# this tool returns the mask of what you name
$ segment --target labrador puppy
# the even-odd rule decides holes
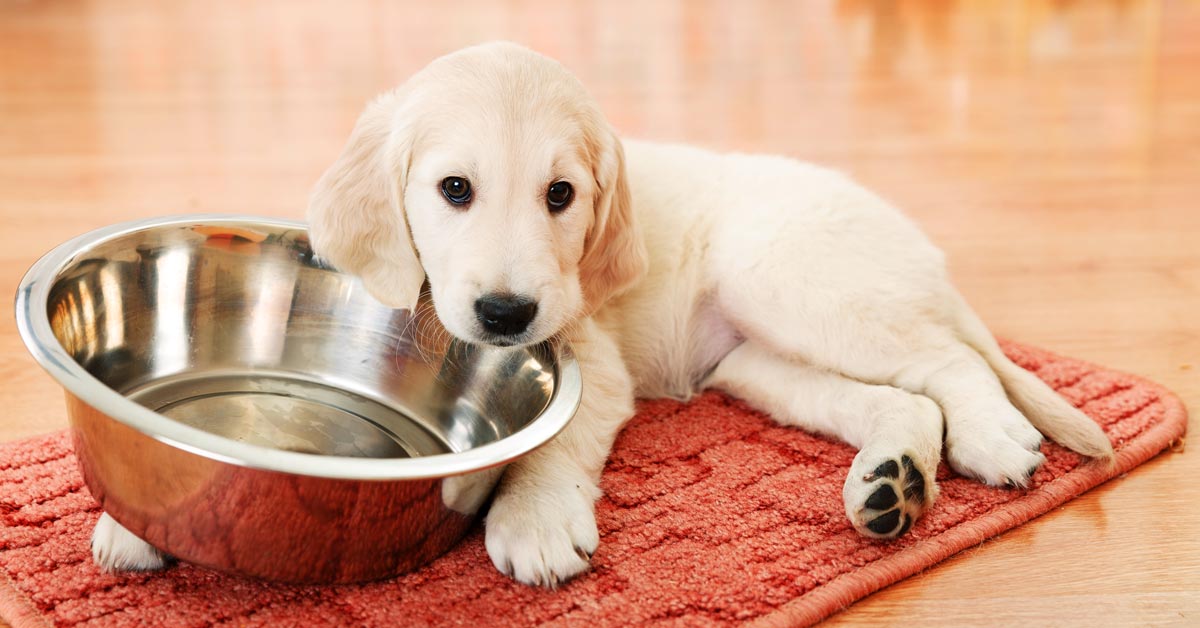
[[[780,422],[838,438],[859,449],[844,483],[845,515],[862,535],[886,539],[903,535],[937,497],[934,474],[944,448],[951,468],[990,485],[1024,487],[1042,462],[1042,434],[1084,455],[1111,460],[1113,448],[1099,427],[1034,376],[1012,363],[948,280],[941,252],[900,212],[841,173],[781,157],[716,153],[685,146],[623,141],[615,134],[582,84],[557,62],[514,44],[494,43],[466,49],[435,60],[406,83],[366,106],[342,154],[315,186],[308,213],[314,250],[335,266],[358,276],[371,295],[394,308],[413,307],[426,280],[438,318],[453,335],[468,342],[514,348],[559,336],[572,344],[585,378],[579,413],[555,440],[506,469],[486,519],[486,547],[496,568],[522,582],[550,587],[586,571],[599,540],[594,514],[601,470],[619,429],[633,415],[635,397],[688,398],[704,388],[718,388],[747,401]],[[96,560],[109,567],[156,568],[162,557],[106,516],[95,530]]]

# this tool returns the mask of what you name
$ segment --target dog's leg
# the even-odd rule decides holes
[[[895,385],[926,394],[940,404],[946,416],[946,439],[947,461],[957,472],[994,486],[1026,487],[1036,470],[1046,460],[1041,451],[1042,435],[1010,401],[995,372],[974,349],[961,342],[955,342],[940,348],[932,348],[897,357],[897,367],[889,378]]]
[[[507,467],[486,520],[486,548],[496,568],[523,583],[553,587],[587,570],[599,542],[593,507],[600,494],[599,477],[619,429],[633,414],[633,386],[614,341],[591,320],[584,320],[570,340],[584,377],[584,391],[578,412],[561,434],[543,447]]]
[[[130,532],[113,519],[109,514],[103,513],[95,526],[91,541],[91,547],[94,560],[104,571],[149,571],[161,569],[166,565],[166,558],[163,553]]]
[[[1087,417],[1064,406],[1046,386],[1038,386],[1004,359],[988,334],[951,285],[940,254],[913,225],[879,199],[847,181],[827,180],[829,205],[730,218],[710,251],[717,287],[715,296],[724,319],[742,336],[779,355],[848,376],[861,382],[894,386],[929,397],[940,405],[945,416],[947,460],[956,471],[995,486],[1026,486],[1044,458],[1040,451],[1041,436],[1034,424],[1048,425],[1061,443],[1088,455],[1107,456],[1110,450],[1104,436]],[[1032,422],[1012,404],[995,369],[1000,369],[1021,408],[1038,415]]]
[[[813,431],[833,435],[859,448],[842,491],[847,515],[858,532],[875,538],[892,538],[903,534],[936,498],[935,474],[940,455],[942,435],[942,413],[932,400],[892,386],[865,384],[822,369],[790,362],[750,342],[735,348],[718,366],[705,384],[728,392],[771,414],[779,422]]]
[[[961,340],[953,321],[954,305],[946,296],[952,288],[940,290],[907,290],[906,299],[890,303],[881,295],[876,303],[859,295],[860,303],[849,303],[839,294],[826,294],[826,300],[790,298],[780,300],[781,291],[770,292],[773,305],[764,298],[748,298],[728,310],[742,334],[776,353],[868,383],[893,386],[931,398],[940,405],[945,417],[947,460],[957,472],[995,486],[1026,487],[1033,473],[1046,460],[1040,451],[1042,436],[1012,404],[994,371],[978,352]],[[793,317],[803,325],[780,319],[780,314],[799,310],[804,313]],[[748,281],[741,296],[758,297],[758,293]]]

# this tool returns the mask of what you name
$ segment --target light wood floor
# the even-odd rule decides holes
[[[1200,3],[1130,0],[1103,2],[845,0],[838,2],[702,2],[639,0],[596,2],[209,2],[0,1],[0,295],[12,295],[21,274],[40,254],[73,235],[114,221],[172,213],[208,211],[301,217],[307,190],[340,148],[363,102],[441,53],[491,37],[515,39],[561,59],[590,86],[617,127],[628,135],[690,142],[731,149],[781,152],[843,168],[906,208],[947,251],[955,278],[995,333],[1150,377],[1178,391],[1193,413],[1200,403]],[[1165,455],[1028,525],[869,598],[831,620],[834,625],[1119,625],[1200,624],[1200,452]],[[10,307],[0,309],[0,441],[65,427],[60,389],[32,362],[17,336]]]

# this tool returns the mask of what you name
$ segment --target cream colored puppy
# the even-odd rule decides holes
[[[436,60],[401,87],[372,101],[359,120],[343,153],[317,184],[309,210],[313,248],[337,267],[358,275],[372,295],[394,307],[411,307],[427,279],[437,314],[448,330],[465,341],[503,346],[527,345],[562,335],[574,346],[584,374],[584,394],[577,416],[557,439],[507,469],[486,519],[486,545],[495,567],[523,582],[552,586],[586,570],[599,541],[594,515],[599,476],[615,436],[634,411],[635,396],[685,398],[706,387],[721,388],[768,412],[779,422],[838,437],[859,449],[844,485],[845,514],[862,534],[882,538],[898,537],[931,505],[937,493],[933,478],[944,444],[952,468],[989,484],[1023,487],[1041,462],[1042,433],[1088,456],[1110,458],[1113,449],[1097,425],[1008,358],[948,281],[941,254],[903,214],[840,173],[779,157],[713,153],[693,148],[619,140],[581,84],[562,65],[519,46],[501,43],[472,47]],[[97,559],[110,566],[155,567],[162,558],[106,516],[95,537]]]

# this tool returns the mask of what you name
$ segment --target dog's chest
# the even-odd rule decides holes
[[[609,328],[618,338],[625,364],[635,382],[637,396],[643,398],[672,398],[686,400],[698,391],[703,381],[722,359],[742,340],[714,306],[702,297],[693,300],[679,299],[680,295],[659,294],[645,297],[631,306],[627,303],[619,322]]]

